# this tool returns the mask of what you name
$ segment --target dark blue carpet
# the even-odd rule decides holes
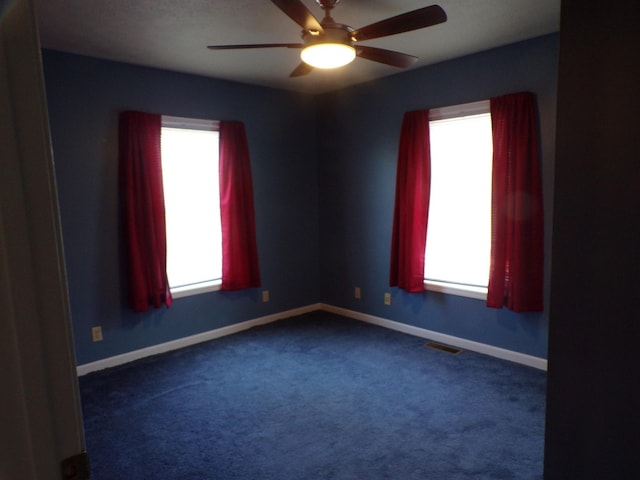
[[[80,377],[87,444],[95,480],[156,479],[286,480],[291,479],[444,479],[542,479],[542,469],[546,375],[541,371],[470,352],[453,355],[425,347],[426,340],[323,312],[314,312],[173,352]]]

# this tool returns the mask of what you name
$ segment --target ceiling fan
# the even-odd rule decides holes
[[[301,49],[302,63],[290,73],[290,77],[296,77],[308,74],[315,68],[336,68],[350,63],[356,56],[365,59],[401,68],[406,68],[414,64],[419,58],[406,54],[374,47],[362,46],[359,42],[420,29],[445,22],[447,18],[445,11],[439,5],[432,5],[399,15],[356,29],[347,25],[336,23],[331,16],[331,11],[340,0],[315,0],[324,11],[324,18],[320,22],[300,0],[273,0],[271,1],[302,28],[302,43],[279,43],[232,45],[212,45],[207,48],[214,50],[270,48],[281,48]]]

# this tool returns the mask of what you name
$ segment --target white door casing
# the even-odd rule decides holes
[[[0,480],[35,480],[81,478],[63,474],[60,465],[63,460],[81,453],[85,446],[76,370],[57,196],[38,34],[31,0],[14,0],[0,10],[0,334],[0,460]]]

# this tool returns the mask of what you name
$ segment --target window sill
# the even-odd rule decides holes
[[[434,281],[425,279],[424,283],[426,290],[431,291],[477,299],[486,301],[487,295],[487,287],[480,287],[465,285]]]
[[[217,279],[206,282],[203,282],[195,284],[171,288],[171,294],[173,299],[191,296],[220,290],[221,286],[221,279]]]

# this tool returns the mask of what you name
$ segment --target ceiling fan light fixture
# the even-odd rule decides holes
[[[301,59],[306,63],[316,68],[325,69],[329,69],[341,67],[353,61],[357,55],[354,47],[350,45],[342,43],[318,43],[305,47],[301,52]]]

